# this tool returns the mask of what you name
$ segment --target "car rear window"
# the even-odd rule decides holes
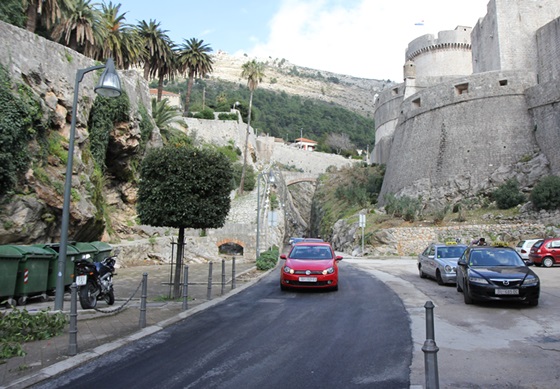
[[[537,248],[541,247],[542,243],[543,245],[544,240],[540,240],[536,242],[535,243],[532,247]]]
[[[523,247],[523,245],[525,242],[526,241],[521,241],[515,246],[519,248]]]

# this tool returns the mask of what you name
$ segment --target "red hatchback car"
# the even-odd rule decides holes
[[[291,249],[288,255],[282,254],[280,258],[286,260],[281,270],[280,285],[282,290],[286,290],[289,288],[322,288],[334,290],[338,290],[339,276],[338,262],[344,258],[335,254],[330,244],[326,242],[302,242],[294,245]]]
[[[529,260],[533,262],[537,266],[551,267],[555,264],[560,264],[560,238],[548,238],[543,240],[539,240],[531,247],[529,255]]]

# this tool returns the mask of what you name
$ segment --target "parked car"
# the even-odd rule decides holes
[[[304,238],[300,237],[292,237],[291,239],[290,237],[289,244],[293,246],[294,245],[299,242],[303,241]]]
[[[523,240],[519,241],[515,247],[515,250],[519,253],[521,257],[527,264],[532,262],[529,259],[529,254],[530,250],[534,243],[535,243],[540,239],[530,239],[528,240]]]
[[[329,243],[325,242],[301,242],[293,245],[288,255],[283,254],[279,257],[285,260],[280,273],[280,284],[282,291],[291,288],[327,288],[333,290],[338,290],[339,280],[339,275],[338,262],[344,258],[341,256],[337,256]]]
[[[530,306],[537,306],[540,293],[540,279],[524,262],[517,252],[512,248],[506,247],[475,246],[467,248],[459,260],[457,268],[457,291],[463,292],[465,305],[478,301],[491,301],[495,300],[527,302]]]
[[[529,255],[529,260],[537,266],[551,267],[555,264],[560,263],[560,238],[548,238],[537,241],[531,248]]]
[[[461,244],[451,244],[431,243],[418,257],[418,263],[417,263],[419,274],[421,278],[431,277],[437,281],[439,285],[454,283],[456,282],[456,270],[457,262],[459,258],[468,246]]]

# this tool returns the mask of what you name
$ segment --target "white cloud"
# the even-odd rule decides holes
[[[402,80],[402,69],[406,47],[411,40],[428,33],[436,35],[439,31],[452,30],[458,25],[474,26],[480,17],[485,16],[487,0],[427,0],[421,1],[399,0],[363,0],[356,3],[354,7],[329,4],[328,0],[283,0],[281,8],[269,23],[270,33],[265,43],[258,43],[249,51],[250,55],[262,58],[270,56],[274,58],[284,58],[297,65],[365,78]],[[424,26],[414,25],[423,20]]]

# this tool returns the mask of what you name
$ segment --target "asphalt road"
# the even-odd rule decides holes
[[[409,313],[414,346],[411,379],[411,385],[423,385],[425,377],[422,347],[426,337],[426,312],[424,305],[428,300],[434,303],[435,340],[439,350],[437,354],[439,377],[439,388],[444,389],[555,389],[560,388],[560,272],[560,265],[552,268],[532,267],[541,279],[541,296],[537,307],[513,303],[482,303],[470,305],[464,304],[462,293],[458,293],[455,286],[439,286],[435,280],[419,278],[415,259],[378,260],[345,258],[346,262],[365,270],[386,283],[398,294]]]
[[[382,281],[342,261],[341,266],[341,284],[338,292],[280,292],[278,269],[243,292],[151,336],[140,340],[45,383],[37,388],[156,388],[244,388],[294,389],[301,388],[409,388],[410,367],[413,347],[408,313],[399,297]]]

